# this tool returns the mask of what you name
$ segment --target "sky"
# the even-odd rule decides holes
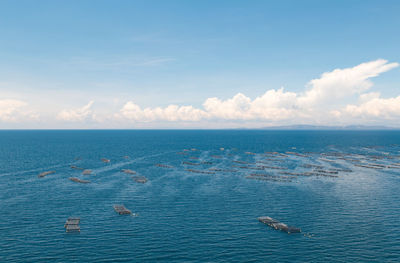
[[[0,129],[186,129],[257,128],[300,124],[337,126],[352,125],[381,125],[400,128],[400,1],[339,0],[335,1],[281,1],[234,1],[183,1],[123,1],[79,0],[24,1],[2,0],[0,4]]]

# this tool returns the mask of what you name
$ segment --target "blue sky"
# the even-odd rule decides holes
[[[400,70],[394,63],[400,62],[400,1],[116,1],[4,1],[0,1],[0,128],[192,128],[214,127],[218,128],[257,127],[303,123],[312,124],[324,124],[325,118],[316,113],[323,111],[333,116],[328,123],[337,124],[396,125],[400,112],[396,105],[400,100]],[[387,61],[371,67],[350,87],[337,87],[341,82],[321,88],[310,85],[310,81],[336,69],[351,69],[363,63],[372,63],[380,59]],[[314,104],[300,105],[296,98],[282,100],[271,95],[264,96],[269,90],[279,90],[283,86],[283,95],[302,97],[309,89],[320,90],[330,94],[336,89],[354,90],[321,107]],[[178,107],[166,111],[171,104]],[[365,83],[373,81],[373,85],[366,87]],[[374,106],[378,112],[368,112]],[[382,71],[379,67],[392,65]],[[253,105],[257,97],[262,100]]]

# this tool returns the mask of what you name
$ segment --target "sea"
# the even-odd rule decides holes
[[[224,130],[1,130],[0,135],[0,262],[400,262],[400,131],[336,131]],[[300,228],[302,233],[287,233],[258,221],[261,216],[268,216],[290,226]],[[66,232],[65,223],[69,217],[80,217],[80,232]],[[133,213],[121,216],[114,209],[114,205],[123,205]],[[85,183],[73,181],[69,178],[76,178]]]

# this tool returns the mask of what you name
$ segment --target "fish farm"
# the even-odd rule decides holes
[[[314,152],[297,152],[293,151],[277,152],[266,152],[260,153],[246,151],[241,154],[237,149],[233,150],[225,147],[212,151],[208,151],[206,155],[199,149],[184,149],[175,153],[182,156],[180,163],[155,163],[152,167],[167,169],[199,176],[224,176],[229,175],[241,177],[245,180],[252,180],[260,183],[293,184],[304,178],[326,178],[326,180],[333,180],[354,172],[355,169],[382,170],[400,170],[399,156],[382,155],[363,153],[327,152],[320,153]],[[270,217],[258,217],[259,221],[275,229],[288,233],[297,233],[302,232],[300,228],[289,226]],[[139,172],[124,167],[120,172],[131,175],[133,181],[140,184],[145,184],[150,180],[142,174],[149,174],[146,170]],[[88,169],[82,168],[79,164],[83,158],[78,158],[75,163],[69,166],[72,170],[80,171],[83,176],[97,173],[98,168]],[[71,218],[66,221],[65,227],[67,232],[80,232],[79,219]],[[80,178],[76,175],[67,178],[74,183],[89,184],[95,177],[90,180]],[[114,205],[114,210],[119,214],[133,214],[123,205]],[[134,163],[127,155],[121,158],[131,167]],[[39,173],[40,178],[57,172],[52,170]],[[110,163],[110,159],[100,158],[103,163]],[[217,153],[217,151],[226,153],[223,155]],[[194,165],[196,169],[189,168]]]

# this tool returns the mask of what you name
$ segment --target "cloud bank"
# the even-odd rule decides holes
[[[223,98],[212,97],[205,99],[200,108],[192,105],[169,105],[165,107],[142,107],[134,101],[128,101],[118,98],[123,102],[111,110],[104,105],[105,101],[96,103],[100,108],[93,108],[94,101],[89,101],[86,105],[79,107],[59,110],[55,116],[49,117],[46,121],[60,124],[69,123],[80,124],[82,128],[90,124],[96,123],[98,127],[116,128],[121,127],[161,127],[157,124],[163,123],[172,124],[168,127],[202,127],[206,128],[219,127],[260,127],[272,125],[311,124],[323,125],[385,123],[398,124],[394,126],[400,127],[400,93],[397,97],[385,98],[377,91],[370,91],[373,87],[372,79],[383,73],[398,67],[399,63],[390,63],[386,60],[379,59],[348,68],[338,69],[324,73],[318,78],[313,79],[306,84],[303,92],[294,92],[288,91],[283,88],[267,90],[264,94],[254,98],[249,97],[242,93],[238,93],[229,98]],[[0,123],[23,122],[30,120],[38,120],[39,116],[26,101],[10,99],[0,99]]]
[[[267,90],[262,96],[252,99],[241,93],[236,94],[231,98],[224,100],[215,97],[206,99],[202,108],[196,108],[189,106],[170,105],[164,108],[157,107],[143,109],[132,101],[127,102],[122,108],[117,116],[133,122],[171,121],[179,121],[196,122],[203,120],[273,121],[272,122],[289,120],[291,121],[310,122],[321,119],[327,119],[329,115],[333,118],[339,118],[344,116],[355,117],[368,117],[395,118],[400,116],[400,97],[385,99],[370,95],[373,93],[366,93],[373,85],[370,79],[399,66],[399,63],[389,63],[385,60],[380,59],[375,61],[364,63],[351,68],[339,69],[324,73],[319,78],[311,80],[306,86],[306,91],[299,93],[285,91],[284,88]],[[357,94],[363,102],[358,105],[348,105],[343,108],[332,109],[333,106],[340,105],[342,100]]]

